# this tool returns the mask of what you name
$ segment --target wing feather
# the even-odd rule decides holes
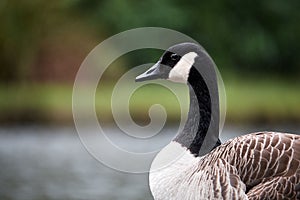
[[[295,199],[297,194],[294,186],[299,183],[300,177],[300,136],[292,134],[271,132],[259,132],[238,137],[230,140],[217,148],[208,155],[213,163],[220,159],[224,160],[236,169],[236,173],[231,174],[230,182],[232,185],[236,185],[236,181],[239,180],[246,184],[248,199]],[[235,179],[236,175],[241,179]]]

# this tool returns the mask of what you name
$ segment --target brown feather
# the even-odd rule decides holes
[[[241,136],[228,141],[211,152],[205,160],[216,161],[220,159],[227,163],[237,171],[230,170],[229,178],[231,187],[238,187],[240,179],[244,184],[245,182],[248,191],[247,195],[249,199],[296,199],[297,195],[297,190],[295,190],[295,186],[299,183],[300,177],[300,171],[299,167],[300,163],[300,136],[298,135],[270,132],[260,132]],[[226,191],[222,190],[222,195],[224,198]],[[300,192],[300,186],[298,186]]]

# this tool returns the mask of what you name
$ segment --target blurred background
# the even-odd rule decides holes
[[[299,11],[300,1],[260,0],[244,2],[234,0],[222,1],[213,0],[195,1],[165,0],[133,1],[105,0],[97,1],[71,0],[51,1],[33,0],[29,1],[3,0],[0,3],[0,164],[0,199],[151,199],[146,174],[140,175],[125,174],[111,170],[98,163],[85,151],[76,134],[72,116],[72,90],[74,79],[82,61],[95,46],[108,37],[128,29],[147,26],[157,26],[177,30],[197,40],[208,52],[214,60],[219,69],[224,81],[227,95],[227,112],[224,138],[259,130],[273,130],[300,133],[300,15]],[[156,61],[162,52],[157,50],[138,50],[120,58],[106,71],[97,94],[96,109],[103,114],[101,120],[114,132],[110,103],[111,88],[118,78],[133,66]],[[130,106],[130,112],[137,123],[146,124],[148,121],[147,114],[150,104],[161,103],[169,110],[170,132],[180,117],[180,109],[171,109],[179,105],[171,93],[162,88],[151,85],[134,96]],[[150,101],[145,95],[150,95],[155,91],[158,98]]]

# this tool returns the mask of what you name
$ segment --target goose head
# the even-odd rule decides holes
[[[136,76],[136,81],[139,82],[148,80],[161,79],[166,79],[174,82],[187,83],[190,71],[193,66],[195,62],[195,58],[199,55],[198,53],[200,49],[198,45],[191,43],[182,43],[171,47],[165,51],[161,57],[158,62],[145,72],[137,77]]]
[[[183,130],[174,138],[174,141],[180,144],[189,150],[193,154],[197,156],[201,156],[207,153],[220,144],[219,135],[219,101],[217,79],[214,62],[203,48],[199,45],[192,43],[181,43],[171,47],[165,51],[156,64],[142,74],[136,77],[136,81],[138,82],[157,79],[166,79],[175,82],[184,83],[189,86],[190,103],[189,108],[188,117]]]

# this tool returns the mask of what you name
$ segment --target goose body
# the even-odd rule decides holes
[[[141,81],[160,78],[188,84],[190,92],[190,107],[186,124],[183,130],[157,155],[152,164],[149,179],[150,188],[155,200],[187,200],[222,199],[228,200],[235,199],[297,199],[297,193],[300,188],[298,184],[300,180],[300,135],[272,132],[261,132],[244,135],[230,140],[222,144],[219,139],[219,107],[217,81],[213,61],[201,46],[191,43],[182,43],[169,48],[155,65],[143,74],[137,77],[136,81]],[[181,154],[164,167],[157,167],[173,154]]]

